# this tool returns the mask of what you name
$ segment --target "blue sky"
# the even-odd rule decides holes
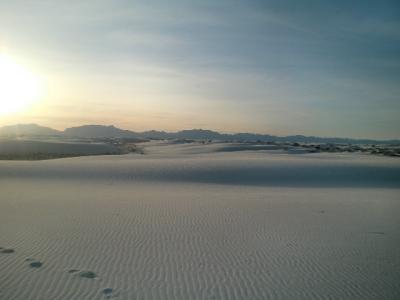
[[[186,128],[207,128],[227,132],[249,131],[282,135],[293,134],[379,138],[400,138],[400,5],[398,1],[112,1],[8,1],[0,0],[0,47],[45,77],[48,88],[45,96],[29,111],[5,117],[0,123],[31,121],[59,128],[86,123],[112,124],[134,130],[156,129],[175,130]]]

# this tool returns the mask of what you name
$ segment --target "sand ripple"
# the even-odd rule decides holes
[[[194,160],[168,159],[162,162],[158,159],[140,160],[125,157],[72,159],[31,163],[2,163],[0,170],[0,299],[26,300],[109,299],[386,299],[400,299],[400,254],[399,188],[386,188],[379,176],[397,176],[398,168],[383,161],[368,162],[347,160],[329,161],[323,158],[283,160],[279,163],[257,156],[247,157],[241,161],[232,156],[224,162],[216,156]],[[304,185],[296,189],[293,181],[287,186],[277,184],[271,171],[282,180],[296,177]],[[347,186],[339,179],[340,185],[330,186],[335,178],[342,176],[353,183]],[[367,182],[377,181],[366,188],[358,176]],[[397,185],[397,178],[388,180],[392,187]],[[354,173],[346,174],[350,167],[355,169]],[[320,174],[319,181],[312,177]]]

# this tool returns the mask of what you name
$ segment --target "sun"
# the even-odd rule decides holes
[[[27,69],[13,60],[11,57],[4,55],[0,53],[0,115],[4,115],[22,111],[26,109],[37,100],[41,94],[41,84],[39,78]]]

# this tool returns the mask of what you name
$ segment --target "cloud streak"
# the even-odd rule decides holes
[[[65,112],[47,108],[49,103],[60,103],[78,111],[80,107],[101,107],[95,111],[98,122],[112,122],[135,130],[155,128],[173,130],[199,125],[223,131],[237,131],[250,130],[263,133],[282,134],[296,133],[375,138],[399,138],[400,120],[399,94],[400,66],[399,62],[400,42],[399,6],[396,1],[336,1],[331,3],[316,1],[189,1],[100,1],[0,1],[0,45],[22,57],[28,57],[48,75],[56,88],[52,88],[42,106],[40,115],[46,115],[46,110],[53,112],[48,117],[48,126],[55,122],[62,127]],[[76,119],[84,122],[88,119],[77,112]],[[20,114],[7,119],[18,121]]]

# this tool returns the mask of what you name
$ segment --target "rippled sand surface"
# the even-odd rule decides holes
[[[397,159],[358,155],[329,155],[319,154],[295,155],[257,151],[218,152],[178,145],[149,148],[146,155],[87,157],[31,162],[0,162],[0,299],[400,299],[400,164]]]

